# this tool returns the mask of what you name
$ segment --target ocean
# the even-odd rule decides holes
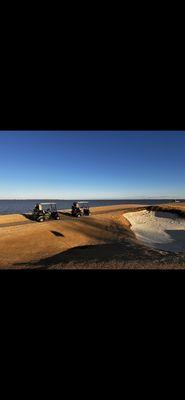
[[[36,199],[34,200],[0,200],[0,214],[22,214],[27,213],[32,211],[36,203],[47,202],[54,202],[57,204],[57,208],[60,210],[71,208],[73,201],[77,200],[52,200]],[[104,206],[124,204],[135,204],[133,203],[142,204],[148,204],[148,205],[168,203],[174,202],[174,199],[160,199],[162,200],[148,199],[150,200],[145,199],[133,200],[134,199],[114,200],[93,200],[83,199],[89,202],[89,206],[92,207]],[[185,202],[185,200],[180,200],[180,202]]]

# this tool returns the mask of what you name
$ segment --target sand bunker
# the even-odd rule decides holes
[[[185,252],[185,219],[169,212],[152,211],[142,210],[144,211],[132,212],[126,213],[125,216],[131,224],[131,228],[135,234],[138,239],[143,243],[153,248],[169,251],[178,252]]]

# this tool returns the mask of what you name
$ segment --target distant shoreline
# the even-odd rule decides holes
[[[50,202],[56,202],[57,208],[60,210],[70,209],[75,199],[62,200],[50,199],[19,199],[0,199],[0,215],[13,214],[23,214],[28,213],[32,211],[36,203],[45,202],[45,201]],[[123,200],[117,199],[110,199],[112,200],[105,199],[101,199],[96,200],[92,199],[83,199],[83,201],[88,201],[90,207],[96,207],[116,205],[123,204],[121,205],[130,204],[136,204],[155,205],[171,203],[175,204],[175,199],[121,199]],[[183,200],[182,198],[181,200],[177,200],[179,204],[182,204]],[[79,200],[78,198],[75,200]]]
[[[185,201],[185,198],[181,197],[182,198],[176,197],[177,198],[169,197],[149,197],[129,198],[124,198],[118,199],[120,198],[112,199],[97,199],[99,198],[91,199],[84,197],[83,198],[77,197],[73,199],[63,199],[65,198],[60,199],[56,199],[52,197],[47,198],[43,197],[38,197],[36,198],[14,198],[16,199],[10,198],[0,198],[0,201],[36,201],[41,200],[64,201],[73,201],[78,200],[85,201],[137,201],[148,201],[146,200],[153,201],[177,201],[175,200],[181,201]]]

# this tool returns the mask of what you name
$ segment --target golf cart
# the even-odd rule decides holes
[[[34,220],[39,222],[43,222],[50,219],[59,220],[60,218],[59,214],[57,210],[56,203],[39,203],[41,204],[36,204],[34,209],[33,211],[33,215],[32,215]]]
[[[77,217],[81,217],[82,215],[87,216],[91,215],[90,214],[90,211],[88,202],[82,201],[78,202],[75,202],[73,203],[71,212],[72,216]]]

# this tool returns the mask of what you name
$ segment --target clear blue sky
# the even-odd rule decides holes
[[[4,132],[0,131],[0,198],[62,198],[66,199],[125,198],[160,197],[185,198],[185,132],[59,132]]]

